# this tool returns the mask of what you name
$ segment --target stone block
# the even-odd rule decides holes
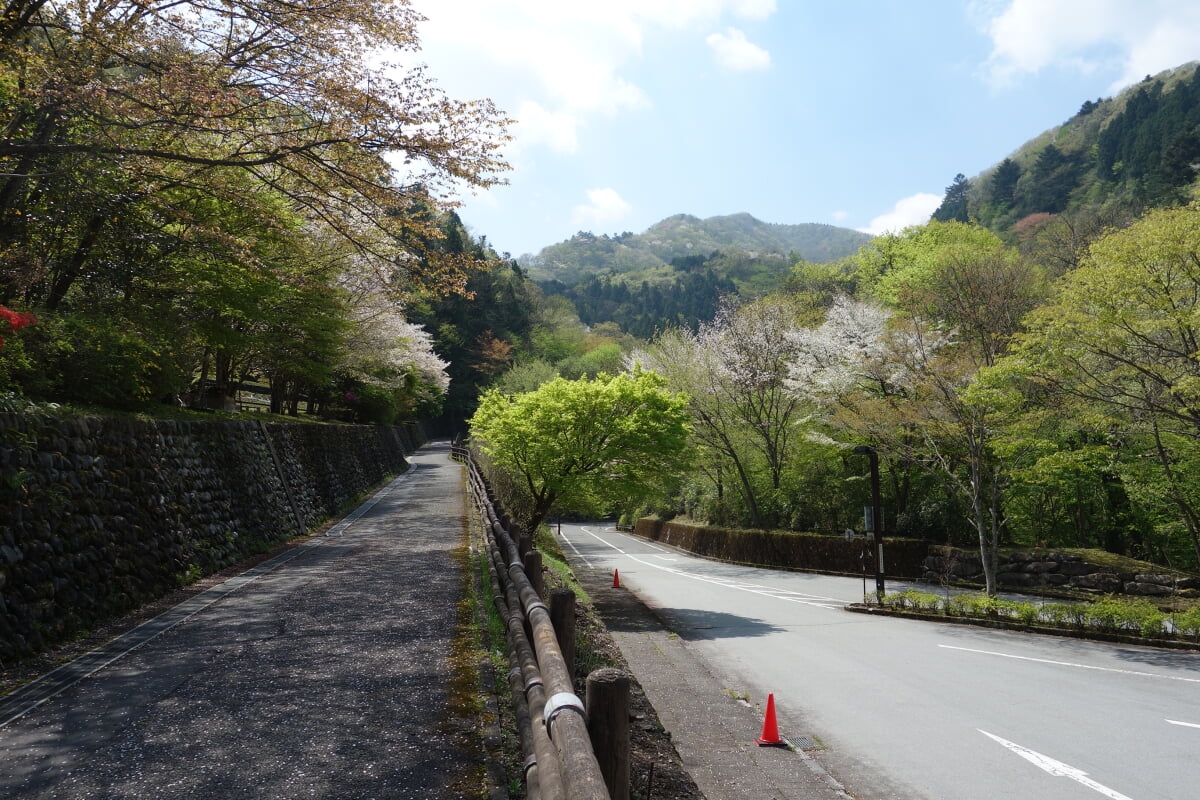
[[[1174,593],[1174,588],[1155,583],[1150,583],[1134,581],[1124,584],[1124,592],[1128,594],[1147,596],[1166,596]]]
[[[1123,586],[1122,582],[1117,575],[1106,572],[1095,572],[1087,575],[1077,576],[1072,579],[1070,585],[1079,588],[1109,593],[1120,592]]]
[[[1039,586],[1042,582],[1039,575],[1020,572],[1004,572],[997,575],[997,582],[1002,586],[1013,588],[1025,588]]]
[[[1058,573],[1069,576],[1082,576],[1096,573],[1096,566],[1088,563],[1076,560],[1077,561],[1064,561],[1059,564]]]

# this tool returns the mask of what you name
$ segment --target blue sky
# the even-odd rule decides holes
[[[1200,58],[1200,0],[554,0],[411,0],[422,14],[420,59],[442,88],[457,99],[490,98],[514,120],[506,185],[462,198],[460,214],[472,231],[513,256],[532,253],[582,230],[600,233],[641,232],[666,216],[685,212],[701,217],[747,212],[770,223],[828,223],[875,233],[925,221],[957,172],[972,176],[999,161],[1029,139],[1072,116],[1084,100],[1108,96],[1147,75]]]

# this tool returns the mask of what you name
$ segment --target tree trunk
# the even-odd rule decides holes
[[[84,265],[91,254],[107,221],[107,215],[94,214],[89,220],[80,241],[71,257],[56,272],[52,280],[50,289],[44,305],[49,311],[57,310],[65,296],[75,281],[83,272]]]

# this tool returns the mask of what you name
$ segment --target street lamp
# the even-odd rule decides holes
[[[872,499],[870,526],[875,550],[875,569],[876,591],[878,602],[882,607],[885,589],[883,566],[883,516],[881,499],[878,455],[874,448],[864,445],[855,447],[853,452],[858,455],[867,455],[869,459]]]

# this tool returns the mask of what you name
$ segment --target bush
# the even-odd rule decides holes
[[[1147,600],[1126,600],[1109,596],[1087,605],[1087,623],[1092,627],[1115,632],[1136,632],[1145,635],[1154,635],[1162,633],[1166,616]]]
[[[924,610],[937,611],[941,603],[941,598],[934,594],[910,589],[885,596],[885,603],[899,609]]]
[[[1041,618],[1050,624],[1081,629],[1085,626],[1088,612],[1086,604],[1066,603],[1044,605],[1040,611]]]
[[[1178,636],[1200,640],[1200,606],[1195,606],[1187,611],[1173,614],[1170,618],[1171,627]]]
[[[71,402],[120,409],[138,409],[154,404],[166,395],[179,391],[186,380],[167,347],[147,341],[128,325],[112,318],[42,314],[37,324],[22,334],[22,362],[12,364],[12,380],[24,394],[33,399]]]
[[[978,594],[961,594],[950,597],[949,606],[954,612],[965,616],[996,616],[999,602],[996,598]]]

